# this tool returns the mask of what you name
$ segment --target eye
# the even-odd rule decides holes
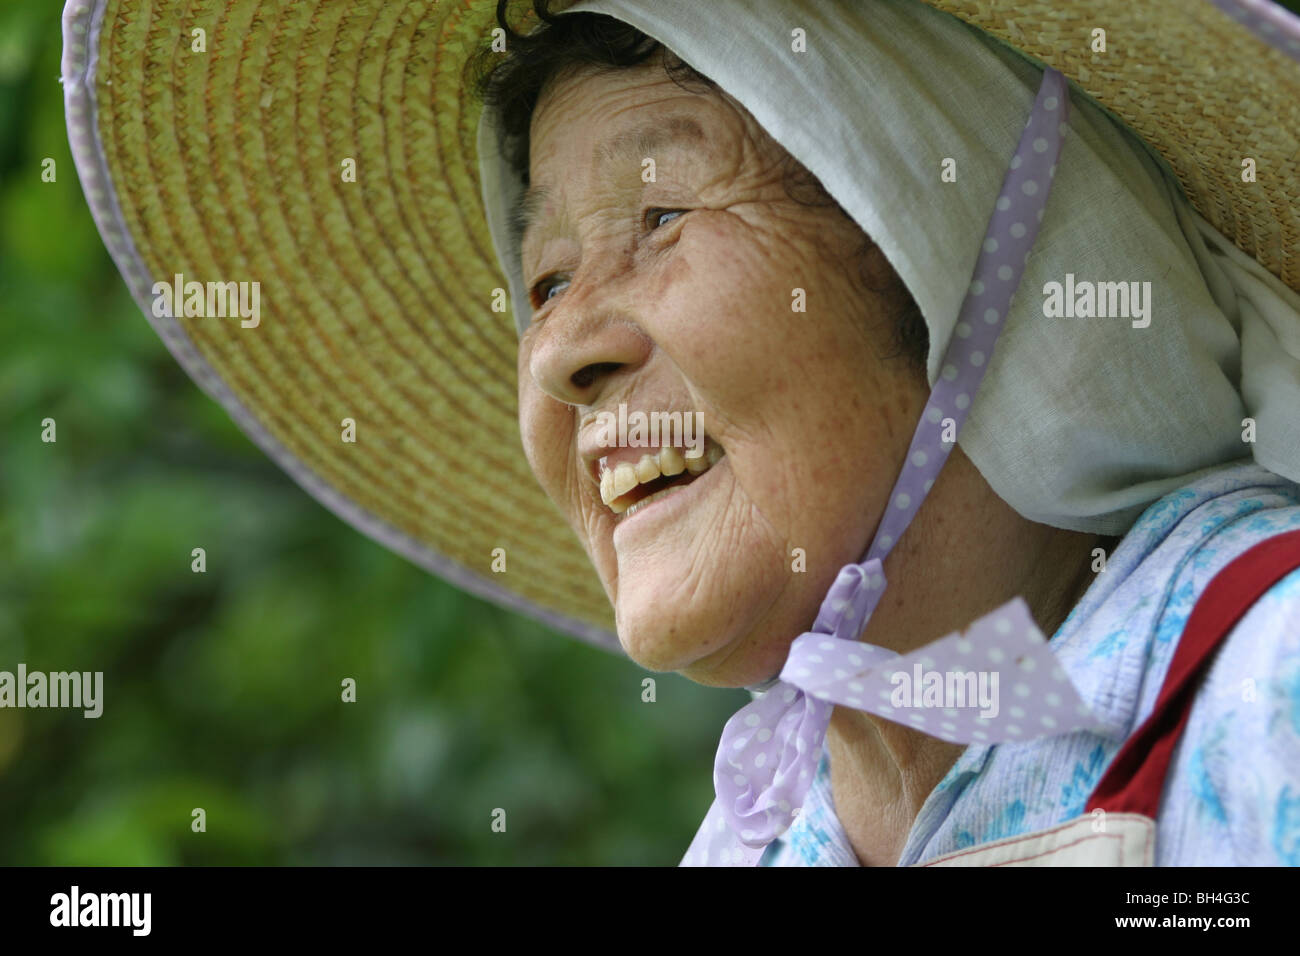
[[[553,293],[567,285],[569,280],[565,279],[560,279],[558,275],[551,275],[540,280],[532,287],[531,294],[535,309],[550,299]]]
[[[540,284],[542,301],[548,301],[554,292],[563,286],[568,284],[568,280],[557,280],[553,277],[549,277]]]
[[[651,231],[658,228],[665,223],[665,217],[684,215],[688,210],[653,208],[646,211],[642,220]]]

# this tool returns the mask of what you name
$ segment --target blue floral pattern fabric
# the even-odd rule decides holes
[[[908,866],[994,840],[1036,831],[1076,818],[1122,745],[1152,711],[1175,647],[1196,600],[1218,571],[1261,540],[1300,528],[1300,486],[1251,463],[1238,463],[1208,472],[1189,485],[1153,503],[1127,533],[1049,644],[1102,728],[1015,744],[969,746],[921,806],[898,863]],[[1155,865],[1300,865],[1300,570],[1279,580],[1245,615],[1224,642],[1195,698],[1189,721],[1171,761],[1157,817]],[[834,809],[825,749],[814,784],[796,822],[764,852],[762,866],[853,866],[858,862]]]

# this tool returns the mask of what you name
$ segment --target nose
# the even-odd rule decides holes
[[[528,363],[528,371],[541,390],[554,399],[575,406],[595,405],[601,394],[615,376],[644,362],[650,350],[650,341],[627,307],[626,286],[615,278],[584,276],[578,272],[537,329]]]

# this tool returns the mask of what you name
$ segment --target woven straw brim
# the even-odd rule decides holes
[[[455,584],[603,646],[617,648],[608,601],[582,548],[533,479],[521,449],[516,410],[516,338],[509,312],[493,311],[494,290],[505,288],[484,220],[474,143],[479,111],[461,82],[466,56],[491,40],[495,4],[384,0],[270,2],[266,0],[72,0],[65,15],[64,78],[70,136],[82,182],[104,240],[141,306],[185,369],[269,455],[324,504],[367,534]],[[1161,151],[1205,217],[1293,288],[1300,290],[1295,130],[1300,129],[1300,69],[1211,6],[1186,0],[988,3],[936,3],[1069,76]],[[191,281],[260,282],[261,325],[244,329],[236,318],[154,317],[152,285],[178,274]],[[1094,25],[1108,29],[1108,53],[1091,54],[1087,40]],[[1256,159],[1258,183],[1241,182],[1241,159]],[[342,442],[342,420],[356,421],[356,443]],[[191,50],[198,28],[206,32],[206,53]],[[344,160],[355,160],[356,182],[341,176]],[[494,573],[493,560],[503,552],[507,570]]]

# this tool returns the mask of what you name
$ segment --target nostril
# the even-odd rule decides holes
[[[601,376],[609,373],[621,367],[621,363],[611,362],[602,362],[587,365],[572,375],[571,382],[576,387],[584,389],[590,386]]]

